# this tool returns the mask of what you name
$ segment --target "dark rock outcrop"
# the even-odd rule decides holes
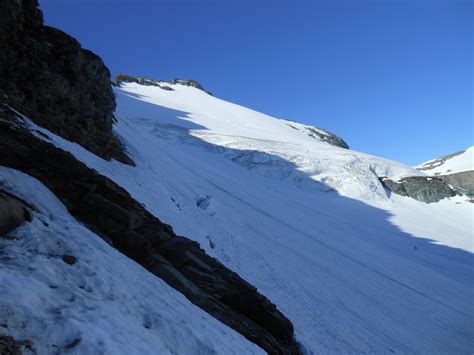
[[[272,354],[297,354],[299,350],[293,338],[293,327],[290,321],[271,303],[251,285],[204,252],[196,242],[175,235],[171,227],[161,222],[136,201],[123,189],[109,179],[100,175],[77,160],[70,154],[34,136],[22,123],[22,118],[4,106],[0,113],[0,165],[14,168],[36,178],[49,188],[66,206],[72,215],[123,253],[136,261],[185,295],[189,300],[267,351]]]
[[[404,177],[398,181],[394,181],[386,177],[380,177],[379,179],[384,187],[392,192],[403,196],[407,196],[426,203],[431,203],[440,201],[442,199],[455,196],[457,194],[455,190],[449,186],[447,182],[438,177],[420,176],[412,176],[408,177]]]
[[[8,104],[29,117],[38,124],[67,139],[78,143],[87,149],[106,159],[114,158],[125,163],[133,164],[123,151],[119,140],[113,135],[112,126],[114,118],[115,100],[110,80],[110,73],[99,56],[84,48],[74,39],[60,30],[43,25],[43,15],[37,7],[37,0],[1,0],[0,5],[0,89],[0,101]]]
[[[137,83],[141,85],[148,86],[153,86],[158,87],[165,90],[171,91],[175,90],[169,86],[166,86],[166,84],[178,84],[186,86],[194,87],[207,93],[210,95],[212,95],[209,91],[205,90],[200,83],[195,80],[189,79],[180,79],[174,78],[169,82],[149,78],[145,77],[137,77],[126,74],[121,73],[116,76],[112,83],[119,87],[123,83]]]
[[[27,341],[16,341],[13,337],[0,334],[0,355],[21,355],[23,352],[23,350],[27,350],[31,353],[34,353],[34,350],[32,346],[30,341],[26,340]]]

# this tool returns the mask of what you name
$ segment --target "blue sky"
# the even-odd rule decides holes
[[[472,92],[473,70],[473,7],[470,1],[446,0],[348,0],[280,1],[260,0],[222,1],[68,0],[39,0],[47,24],[61,29],[77,38],[83,45],[101,56],[114,75],[120,72],[166,80],[174,77],[195,79],[217,96],[277,117],[292,119],[324,128],[342,136],[353,149],[404,162],[411,165],[473,145],[473,102]]]

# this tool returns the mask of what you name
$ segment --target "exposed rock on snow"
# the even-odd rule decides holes
[[[296,130],[307,131],[308,136],[316,138],[320,141],[328,143],[334,146],[340,147],[342,148],[349,149],[348,144],[341,138],[333,133],[327,131],[321,128],[313,126],[304,125],[294,122],[292,122],[287,125]]]
[[[474,171],[466,171],[462,172],[454,173],[446,175],[438,175],[437,177],[444,180],[448,184],[454,188],[459,194],[464,194],[474,198]]]
[[[440,201],[440,200],[448,197],[452,197],[456,195],[456,191],[449,186],[443,179],[437,177],[417,176],[412,176],[403,178],[397,181],[394,181],[385,177],[380,178],[380,180],[384,186],[392,192],[403,196],[407,196],[426,203],[431,203]]]
[[[299,353],[293,338],[293,326],[275,307],[252,286],[204,252],[197,243],[175,235],[171,227],[162,223],[137,202],[124,190],[110,180],[76,160],[72,155],[37,138],[8,115],[0,127],[0,164],[23,171],[38,179],[53,191],[64,203],[72,214],[126,255],[134,260],[184,294],[188,299],[272,354]],[[62,257],[64,262],[73,265],[77,262],[76,257]]]
[[[472,203],[474,200],[474,147],[471,147],[466,150],[447,155],[433,160],[427,161],[416,168],[425,173],[436,177],[446,182],[450,186],[454,188],[458,194],[470,196]]]
[[[141,85],[148,86],[155,86],[165,90],[172,91],[174,90],[171,87],[164,85],[164,81],[160,80],[157,80],[144,77],[137,77],[131,76],[127,74],[118,74],[115,78],[113,82],[115,85],[119,86],[124,83],[137,83]]]
[[[100,58],[89,50],[83,49],[77,41],[60,30],[43,25],[43,18],[35,0],[27,1],[5,0],[0,3],[0,87],[0,102],[4,102],[30,116],[35,122],[69,140],[77,142],[89,150],[104,158],[114,158],[127,163],[133,163],[123,152],[119,141],[112,132],[113,115],[116,104],[110,81],[110,73]]]
[[[170,84],[175,85],[177,84],[196,88],[209,94],[209,95],[213,95],[204,89],[200,83],[195,80],[189,79],[180,79],[174,78],[169,82],[149,78],[145,77],[137,77],[122,73],[119,73],[115,78],[113,82],[117,87],[125,83],[136,83],[145,86],[153,86],[158,87],[164,90],[171,91],[175,90],[165,84]]]
[[[173,84],[178,84],[182,85],[196,88],[209,94],[210,95],[212,95],[209,91],[205,90],[201,84],[197,81],[192,79],[183,79],[173,78],[170,83]]]

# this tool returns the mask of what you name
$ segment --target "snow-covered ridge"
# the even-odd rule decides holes
[[[416,168],[428,174],[433,175],[450,174],[474,170],[474,145],[465,150],[451,154],[435,159],[427,161],[417,166]]]

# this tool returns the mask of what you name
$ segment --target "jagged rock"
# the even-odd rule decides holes
[[[318,127],[314,126],[310,126],[298,124],[296,126],[294,123],[287,123],[287,127],[288,126],[298,131],[304,132],[309,136],[321,141],[325,142],[334,146],[340,147],[345,149],[349,149],[348,144],[341,138],[333,133]],[[293,121],[289,120],[291,122],[295,122]]]
[[[148,86],[153,86],[158,87],[164,90],[171,91],[175,90],[170,87],[162,84],[164,82],[161,80],[157,80],[144,77],[137,77],[131,76],[127,74],[118,74],[115,78],[113,82],[116,86],[119,86],[123,83],[137,83],[141,85]]]
[[[43,25],[43,15],[37,7],[37,0],[3,0],[0,4],[0,81],[0,100],[26,115],[38,124],[69,140],[74,141],[102,157],[108,159],[113,158],[129,164],[133,163],[122,150],[121,143],[112,133],[113,114],[116,104],[110,81],[110,72],[99,57],[90,51],[82,48],[76,40],[60,30]]]
[[[174,89],[168,86],[164,85],[166,82],[162,80],[158,80],[145,77],[137,77],[122,73],[117,75],[113,81],[114,85],[119,86],[123,83],[137,83],[141,85],[148,86],[153,86],[158,87],[164,90],[173,91]],[[174,78],[168,83],[173,84],[179,84],[194,87],[199,89],[211,95],[211,93],[204,89],[200,83],[195,80],[189,79],[180,79]]]
[[[392,192],[403,196],[407,196],[426,203],[431,203],[440,201],[440,200],[448,197],[452,197],[456,195],[456,191],[449,186],[444,180],[438,177],[420,176],[412,176],[408,177],[404,177],[398,181],[394,181],[386,177],[379,178],[384,187]]]
[[[195,80],[191,79],[182,79],[174,78],[171,80],[171,84],[180,84],[182,85],[194,87],[203,91],[211,95],[212,95],[209,91],[205,90],[201,84]]]
[[[161,222],[136,201],[123,189],[109,179],[99,174],[74,158],[74,156],[31,134],[25,126],[18,122],[22,118],[0,110],[0,164],[23,172],[36,178],[51,190],[65,205],[73,216],[129,257],[133,259],[182,293],[192,302],[264,349],[271,354],[299,354],[299,349],[293,338],[293,327],[290,321],[267,299],[238,275],[225,267],[217,260],[207,255],[199,244],[186,238],[175,235],[171,227]]]
[[[444,175],[437,175],[436,177],[441,179],[454,189],[458,195],[465,195],[469,197],[470,202],[474,202],[474,171],[466,171]]]
[[[319,128],[306,127],[306,130],[309,132],[308,135],[315,137],[322,141],[332,145],[347,149],[349,149],[348,145],[343,139],[336,135],[323,129]],[[321,131],[325,132],[323,133],[319,132]]]
[[[0,235],[4,235],[8,233],[22,224],[23,222],[32,220],[26,205],[21,201],[17,198],[7,193],[0,189]]]

